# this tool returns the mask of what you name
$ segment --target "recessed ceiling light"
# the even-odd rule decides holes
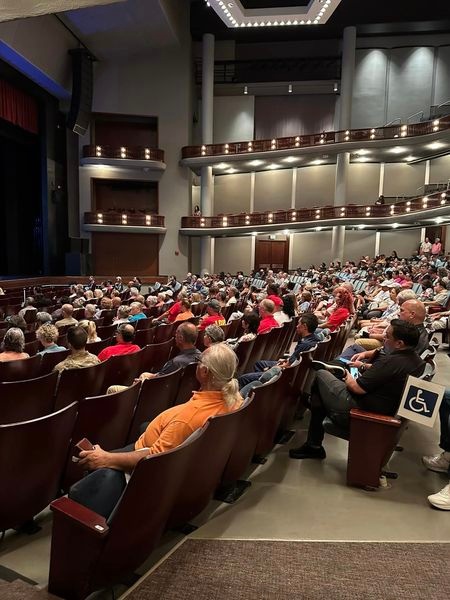
[[[355,162],[359,162],[363,163],[364,162],[368,162],[370,159],[368,157],[364,156],[360,156],[358,157],[354,158]]]
[[[288,235],[290,233],[289,230],[285,229],[284,231],[283,229],[283,234],[286,235]]]
[[[288,163],[293,163],[298,161],[302,159],[300,157],[288,156],[290,157],[283,158],[282,161]]]
[[[435,217],[435,222],[438,224],[442,222],[443,221],[442,217],[437,217],[436,219]]]
[[[359,227],[357,228],[361,230],[365,228],[366,226],[365,224],[361,224],[356,227]]]
[[[251,161],[247,164],[250,166],[252,166],[256,167],[264,164],[264,161],[262,160],[258,160],[256,159]]]
[[[399,227],[399,224],[397,223],[393,223],[392,225],[392,229],[393,228],[395,229]]]
[[[218,164],[214,166],[214,168],[219,169],[226,169],[230,167],[230,165],[226,163],[218,163]]]
[[[231,168],[229,169],[227,169],[226,173],[231,174],[236,173],[237,171],[237,169]]]
[[[436,150],[445,147],[445,144],[441,142],[437,142],[437,141],[427,145],[427,149],[428,148],[432,150]]]
[[[395,154],[399,154],[403,153],[408,152],[408,149],[404,147],[397,146],[390,149],[389,148],[389,152]]]
[[[269,164],[267,168],[273,170],[273,169],[277,169],[281,166],[275,163],[270,163],[272,164]]]
[[[371,153],[371,151],[365,149],[361,149],[354,152],[354,154],[361,156],[363,156]]]
[[[405,161],[408,162],[415,160],[416,160],[416,157],[415,157],[411,155],[410,155],[406,157],[405,156]]]
[[[311,162],[311,165],[319,165],[323,163],[324,161],[320,159],[316,159]]]

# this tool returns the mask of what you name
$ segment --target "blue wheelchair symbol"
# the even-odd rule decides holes
[[[430,391],[421,389],[415,386],[411,386],[404,405],[404,408],[423,415],[424,416],[431,416],[432,414],[438,399],[438,394]]]

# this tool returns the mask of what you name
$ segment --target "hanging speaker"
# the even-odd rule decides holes
[[[79,135],[84,135],[88,128],[92,109],[93,89],[93,57],[85,48],[69,50],[72,60],[72,93],[70,110],[67,119],[67,127]]]

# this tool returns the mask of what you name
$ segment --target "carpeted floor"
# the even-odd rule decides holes
[[[417,599],[438,600],[448,596],[450,585],[450,544],[427,543],[419,544],[406,543],[300,542],[218,540],[187,540],[182,546],[126,596],[127,600],[246,600],[290,599],[313,600],[333,599],[344,600],[413,600]]]

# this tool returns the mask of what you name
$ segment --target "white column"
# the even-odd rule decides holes
[[[250,184],[250,202],[249,211],[250,213],[254,212],[255,189],[255,182],[256,174],[253,170],[250,175],[251,175]]]
[[[379,192],[378,190],[379,196],[383,195],[384,186],[385,168],[385,163],[380,163],[380,168],[379,187]]]
[[[381,232],[377,231],[375,237],[375,243],[374,256],[378,256],[380,252],[380,233]]]
[[[426,160],[428,161],[425,161],[425,175],[424,184],[427,185],[430,183],[430,160]],[[424,189],[424,193],[425,195],[425,191]]]
[[[292,170],[292,181],[291,202],[291,209],[295,209],[296,197],[296,192],[298,176],[298,169],[299,168],[295,167]]]
[[[332,232],[332,240],[331,257],[330,257],[332,261],[343,261],[344,252],[345,234],[345,226],[334,226]]]
[[[213,34],[204,34],[203,38],[202,71],[202,144],[213,144],[213,119],[214,89],[214,46],[215,40]],[[212,172],[212,167],[206,166],[201,168],[201,193],[200,198],[202,215],[206,217],[212,216],[213,212],[213,206],[214,188]],[[212,273],[214,264],[214,245],[211,236],[201,237],[200,244],[201,273]]]

